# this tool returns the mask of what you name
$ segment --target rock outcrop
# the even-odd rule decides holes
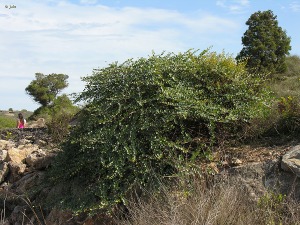
[[[10,225],[23,224],[71,225],[76,224],[94,225],[99,224],[110,224],[111,219],[102,215],[95,215],[93,218],[83,214],[79,215],[74,215],[70,212],[62,211],[55,209],[49,210],[32,208],[35,203],[44,199],[39,199],[50,195],[59,190],[59,187],[48,190],[43,190],[42,195],[35,196],[30,200],[25,195],[42,182],[45,172],[50,165],[59,150],[53,146],[45,128],[26,128],[24,129],[12,129],[0,130],[0,210],[5,213],[5,219],[2,224]],[[300,200],[300,145],[293,148],[282,157],[282,161],[279,156],[277,159],[259,162],[247,163],[238,159],[234,159],[222,170],[216,169],[216,179],[221,178],[228,177],[239,184],[245,186],[249,193],[249,197],[253,198],[256,200],[268,190],[274,190],[287,195],[292,194],[296,198]]]
[[[3,202],[1,207],[3,213],[5,210],[5,224],[43,224],[38,222],[40,216],[36,216],[41,212],[36,212],[32,209],[33,205],[31,201],[25,197],[27,194],[41,182],[46,169],[50,166],[53,159],[56,155],[58,150],[51,145],[51,141],[47,133],[46,128],[27,128],[23,129],[6,129],[0,131],[1,140],[0,141],[0,197]]]
[[[300,145],[296,145],[298,146],[293,147],[288,153],[283,156],[281,163],[281,168],[286,171],[294,173],[299,179],[300,177]]]
[[[300,201],[300,179],[295,174],[290,171],[288,172],[281,169],[281,163],[280,159],[276,160],[271,160],[263,162],[251,163],[240,166],[230,168],[223,172],[223,176],[225,174],[233,178],[235,183],[245,186],[250,196],[256,200],[266,193],[266,192],[271,190],[276,193],[280,193],[286,195],[292,195],[296,199]]]

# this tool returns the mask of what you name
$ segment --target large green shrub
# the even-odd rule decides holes
[[[218,139],[218,131],[238,126],[252,118],[261,114],[267,104],[263,81],[260,75],[249,74],[242,63],[238,65],[231,56],[205,51],[200,53],[189,51],[184,53],[153,55],[148,58],[141,58],[137,60],[128,60],[122,64],[114,63],[105,68],[94,70],[93,76],[83,78],[87,83],[83,92],[79,95],[78,100],[85,102],[85,107],[78,116],[78,125],[73,129],[69,138],[62,146],[63,150],[54,164],[49,177],[52,184],[60,185],[60,194],[49,200],[58,205],[77,211],[83,211],[103,208],[108,209],[120,202],[124,202],[127,194],[134,190],[139,186],[155,185],[155,180],[176,175],[184,162],[192,163],[212,144]]]

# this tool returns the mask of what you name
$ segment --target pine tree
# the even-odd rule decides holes
[[[280,73],[285,71],[286,69],[285,59],[291,49],[290,43],[291,39],[287,36],[286,32],[278,25],[277,16],[270,10],[264,12],[259,11],[251,15],[246,24],[249,26],[242,39],[243,48],[236,58],[238,60],[247,59],[247,66],[249,70],[264,73]]]
[[[68,75],[62,74],[57,74],[53,73],[48,75],[45,75],[41,73],[36,73],[35,75],[36,79],[31,82],[26,88],[26,93],[33,97],[34,101],[38,102],[39,103],[44,107],[50,104],[64,88],[68,86],[67,78],[68,80]]]

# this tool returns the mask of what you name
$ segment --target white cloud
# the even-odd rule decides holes
[[[232,13],[237,14],[244,13],[245,9],[247,9],[250,5],[250,1],[248,0],[218,0],[216,3],[217,6],[227,9]]]
[[[297,1],[293,1],[293,2],[289,4],[289,8],[293,11],[295,12],[299,12],[300,10],[300,3]]]
[[[248,7],[250,5],[250,1],[248,0],[237,0],[236,2],[243,6]]]
[[[187,15],[177,11],[149,8],[139,8],[127,7],[118,9],[99,5],[92,5],[97,1],[80,1],[88,5],[82,6],[69,3],[65,1],[36,1],[32,0],[16,1],[16,9],[6,10],[0,8],[0,42],[5,44],[0,45],[0,79],[5,79],[10,76],[24,77],[23,87],[18,83],[19,87],[14,89],[23,94],[25,98],[29,98],[24,92],[24,82],[28,84],[33,79],[36,72],[41,72],[45,74],[54,73],[64,73],[69,75],[70,91],[83,91],[84,84],[80,82],[80,77],[91,74],[93,69],[104,66],[113,61],[123,61],[129,58],[135,58],[149,55],[153,49],[157,53],[164,51],[185,51],[191,48],[205,49],[215,44],[222,45],[217,38],[218,34],[224,35],[224,33],[230,36],[237,27],[235,22],[207,14]]]
[[[174,11],[155,9],[124,8],[119,10],[102,6],[83,8],[77,5],[64,2],[58,2],[59,7],[49,6],[40,3],[33,2],[18,6],[18,11],[12,13],[7,17],[0,19],[0,29],[1,35],[0,39],[3,43],[7,43],[2,50],[9,52],[10,60],[17,58],[27,61],[26,64],[33,64],[36,60],[40,62],[45,61],[62,59],[63,61],[82,60],[82,56],[87,57],[91,60],[99,58],[98,54],[122,55],[122,52],[130,52],[139,54],[142,52],[150,52],[152,48],[159,51],[165,49],[178,49],[179,37],[186,34],[217,33],[229,29],[234,29],[235,23],[210,15],[200,15],[196,18],[192,18]],[[181,29],[188,33],[182,33]],[[105,59],[104,55],[100,56]]]
[[[95,0],[80,0],[80,3],[83,4],[89,4],[87,5],[94,4],[95,4],[99,1]]]

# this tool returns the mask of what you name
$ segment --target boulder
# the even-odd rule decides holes
[[[0,150],[0,161],[6,161],[7,155],[7,150]]]
[[[281,163],[281,168],[285,171],[294,173],[296,176],[300,178],[300,145],[298,145],[294,147],[283,156]]]
[[[56,154],[50,153],[46,153],[44,150],[40,149],[38,150],[31,153],[33,154],[28,155],[25,160],[26,164],[30,167],[32,167],[39,170],[47,168],[51,163],[52,159],[54,158]]]
[[[36,172],[34,173],[29,173],[25,175],[19,180],[15,182],[15,183],[11,185],[9,190],[10,190],[19,195],[21,195],[25,193],[27,193],[31,190],[37,185],[41,184],[42,180],[44,176],[44,172]]]
[[[5,179],[9,171],[8,165],[9,164],[5,162],[1,162],[0,165],[0,183],[2,183]]]
[[[35,121],[31,121],[28,125],[29,128],[42,128],[46,126],[46,123],[44,118],[40,118]]]
[[[17,148],[12,147],[14,148],[10,148],[7,153],[7,161],[13,161],[11,162],[21,163],[22,161],[25,157],[24,152],[21,151]]]
[[[29,139],[25,138],[18,140],[17,145],[24,145],[32,143],[31,142]]]
[[[250,163],[244,165],[233,167],[225,170],[220,173],[221,177],[223,174],[223,179],[225,174],[227,178],[229,178],[230,182],[234,184],[238,184],[240,186],[244,187],[250,196],[248,196],[256,200],[265,193],[266,193],[267,190],[263,182],[263,178],[265,175],[265,169],[266,165],[263,163]]]
[[[21,163],[25,162],[26,157],[38,149],[38,146],[30,144],[31,145],[22,145],[17,148],[13,147],[13,148],[8,149],[7,156],[7,161],[11,161],[17,163]]]
[[[42,147],[44,147],[48,145],[47,141],[39,139],[37,139],[37,141],[36,139],[34,143],[39,146]]]
[[[32,154],[31,153],[39,148],[39,146],[35,144],[27,143],[29,144],[20,145],[17,147],[19,150],[23,150],[24,151],[28,154]]]
[[[0,150],[6,150],[10,148],[15,146],[15,143],[11,141],[4,140],[0,140]]]
[[[287,195],[292,195],[295,199],[300,200],[300,178],[289,172],[280,169],[280,161],[276,160],[268,160],[270,161],[255,163],[250,163],[240,166],[227,169],[221,172],[220,175],[229,175],[230,178],[233,179],[233,183],[237,183],[245,187],[250,196],[257,200],[268,191],[272,190],[277,193],[281,193]]]
[[[21,178],[25,171],[26,167],[26,165],[20,162],[19,163],[17,162],[10,161],[8,164],[10,172],[9,175],[9,182],[11,183],[15,182]]]

